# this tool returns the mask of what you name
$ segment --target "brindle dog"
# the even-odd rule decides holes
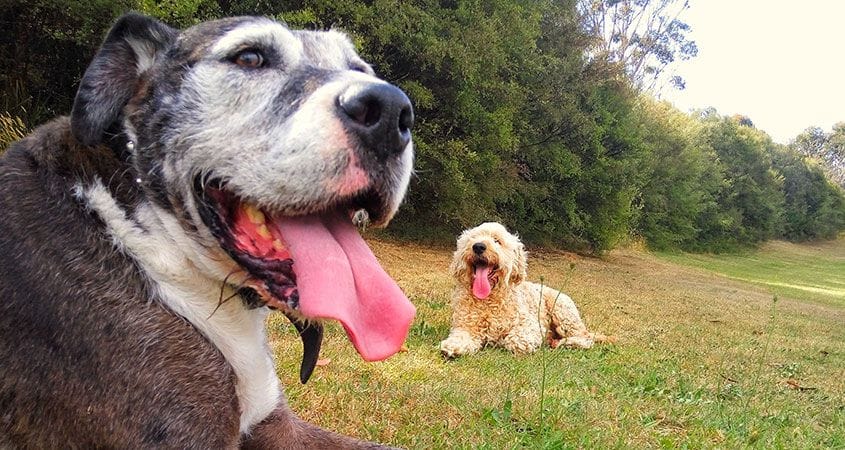
[[[12,146],[0,162],[0,447],[221,448],[351,448],[372,446],[298,420],[285,403],[264,330],[264,321],[271,308],[283,311],[299,328],[305,348],[300,376],[304,383],[313,370],[322,337],[321,319],[339,319],[364,360],[381,360],[399,350],[415,312],[396,284],[385,274],[353,225],[352,218],[378,226],[387,224],[403,199],[412,169],[412,105],[401,90],[377,78],[342,33],[293,31],[272,20],[245,16],[204,23],[180,32],[150,18],[132,13],[118,19],[84,75],[71,114],[48,123]]]

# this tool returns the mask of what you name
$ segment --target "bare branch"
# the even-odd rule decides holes
[[[641,89],[652,89],[661,81],[667,66],[679,59],[686,59],[698,53],[695,43],[687,37],[689,26],[680,20],[681,14],[690,7],[687,0],[579,0],[579,10],[585,30],[593,36],[594,40],[593,48],[588,52],[591,58],[601,58],[610,63],[619,63],[623,65],[628,76],[634,85]],[[683,86],[683,80],[673,76],[673,79],[664,81],[679,86]]]

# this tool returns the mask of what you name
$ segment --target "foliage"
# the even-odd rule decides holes
[[[726,219],[717,210],[716,196],[725,188],[723,168],[719,163],[715,153],[702,137],[703,124],[686,114],[680,112],[667,103],[658,103],[643,95],[638,106],[640,131],[649,156],[643,171],[647,181],[643,187],[639,200],[640,216],[638,231],[653,249],[682,248],[690,249],[696,246],[705,218],[718,221]]]
[[[11,143],[24,137],[27,131],[25,125],[21,119],[6,112],[0,110],[0,152],[4,151]]]
[[[132,8],[142,13],[155,17],[176,28],[185,28],[203,21],[214,19],[222,16],[218,2],[213,0],[172,0],[168,1],[146,0],[132,0]]]
[[[801,153],[817,160],[823,169],[834,182],[845,189],[845,122],[841,122],[834,125],[831,133],[826,133],[819,127],[810,127],[794,139],[790,147]]]
[[[781,214],[783,209],[782,176],[772,168],[771,155],[775,145],[769,136],[732,118],[720,117],[716,115],[705,115],[703,119],[705,124],[704,139],[713,148],[724,171],[725,183],[716,198],[721,215],[718,219],[699,224],[703,228],[698,240],[705,245],[713,245],[717,247],[761,242],[778,236],[781,229]]]
[[[680,16],[690,6],[687,0],[579,0],[578,8],[583,17],[583,23],[587,33],[594,38],[589,50],[592,57],[609,63],[622,65],[631,81],[640,89],[660,88],[663,81],[669,81],[675,88],[684,89],[684,80],[676,75],[667,80],[662,78],[667,68],[678,59],[685,60],[696,56],[698,51],[696,43],[687,37],[691,30],[688,24],[680,20]]]
[[[114,18],[130,6],[127,0],[97,0],[82,2],[71,0],[8,0],[0,3],[0,21],[6,29],[0,36],[0,90],[3,94],[2,107],[11,115],[19,117],[30,127],[38,124],[56,115],[69,112],[78,82],[97,46]]]
[[[845,197],[840,187],[832,183],[826,176],[821,166],[814,160],[807,158],[788,148],[781,148],[774,154],[774,164],[783,176],[784,182],[783,188],[785,200],[784,209],[784,225],[783,236],[791,240],[824,239],[834,239],[845,226]]]
[[[349,34],[361,53],[384,78],[402,87],[413,100],[417,119],[414,131],[416,163],[408,197],[390,229],[399,236],[451,240],[461,229],[497,219],[518,232],[527,242],[601,253],[633,235],[641,235],[651,247],[707,251],[728,250],[773,238],[805,239],[834,236],[845,227],[843,193],[822,181],[818,167],[771,142],[746,116],[724,117],[709,109],[691,116],[637,94],[635,89],[656,79],[674,60],[694,56],[697,48],[688,37],[689,28],[677,19],[687,5],[676,0],[575,0],[528,2],[510,0],[394,1],[264,0],[98,0],[82,3],[70,0],[10,0],[0,5],[0,20],[10,29],[0,37],[0,112],[21,122],[9,131],[29,128],[70,109],[76,84],[110,23],[121,13],[131,8],[154,16],[177,28],[220,16],[254,14],[274,16],[294,26],[316,29],[339,28]],[[814,157],[832,177],[845,149],[845,124],[829,134],[808,130],[792,147]]]
[[[667,105],[643,97],[639,104],[641,135],[649,156],[643,170],[647,178],[639,200],[640,214],[637,229],[652,249],[677,248],[698,251],[726,251],[774,238],[797,240],[821,238],[832,239],[844,228],[845,198],[841,190],[830,183],[818,166],[791,149],[774,143],[766,134],[754,128],[751,120],[744,116],[721,117],[715,110],[700,111],[690,117]]]

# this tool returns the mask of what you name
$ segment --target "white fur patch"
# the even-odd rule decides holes
[[[136,69],[138,74],[143,73],[151,67],[155,61],[156,49],[152,42],[147,40],[140,40],[131,36],[126,38],[126,42],[130,45],[136,57]]]
[[[412,170],[414,157],[413,142],[409,142],[402,154],[401,159],[401,166],[409,169],[398,172],[398,177],[395,171],[393,175],[399,180],[395,180],[394,185],[398,187],[396,194],[392,197],[391,204],[391,211],[397,211],[406,194],[413,171]]]
[[[214,258],[210,250],[201,246],[187,235],[182,227],[171,214],[151,204],[141,205],[133,218],[129,218],[102,183],[97,181],[93,186],[77,186],[74,193],[96,212],[106,224],[116,246],[134,257],[143,268],[167,306],[193,324],[219,349],[233,369],[237,377],[236,391],[241,409],[240,432],[245,433],[271,413],[283,399],[264,329],[264,320],[268,312],[265,308],[246,309],[240,300],[227,301],[218,307],[221,281],[233,268],[224,265],[225,258]],[[223,291],[224,298],[234,294],[228,286]]]

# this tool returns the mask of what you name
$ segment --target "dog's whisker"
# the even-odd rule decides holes
[[[211,318],[217,311],[221,307],[224,302],[223,298],[225,289],[228,285],[228,281],[230,277],[236,273],[236,269],[231,270],[224,278],[220,285],[219,295],[217,305],[215,308],[207,318],[207,320]]]
[[[230,285],[228,281],[230,277],[231,277],[241,271],[239,269],[235,268],[228,273],[221,283],[217,305],[207,319],[210,319],[218,310],[221,306],[239,294],[240,289],[246,286],[247,282],[254,280],[251,276],[248,276],[238,284],[234,285]],[[230,286],[235,292],[224,299],[224,294],[226,286]]]

